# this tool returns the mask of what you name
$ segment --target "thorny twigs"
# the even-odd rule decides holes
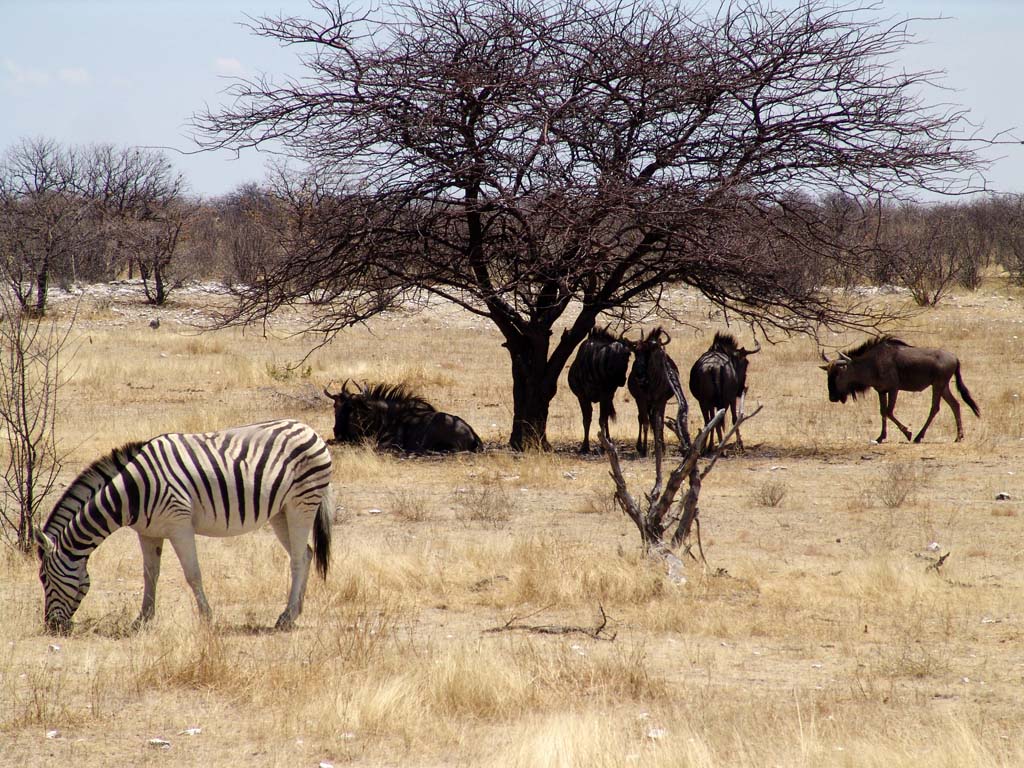
[[[645,551],[656,555],[667,563],[670,578],[677,582],[684,582],[682,562],[674,552],[689,536],[692,528],[696,525],[698,550],[702,561],[706,564],[701,543],[698,503],[702,482],[711,470],[735,431],[746,421],[760,413],[762,405],[748,415],[741,415],[717,447],[707,458],[707,463],[701,471],[699,464],[707,438],[725,416],[725,409],[719,410],[711,421],[698,433],[681,461],[669,475],[665,489],[661,490],[661,474],[659,469],[654,487],[650,493],[645,495],[646,509],[642,507],[630,493],[624,478],[616,449],[603,432],[599,432],[599,438],[611,465],[610,474],[616,486],[615,499],[624,512],[638,528]],[[673,511],[673,504],[684,479],[688,478],[688,489]]]

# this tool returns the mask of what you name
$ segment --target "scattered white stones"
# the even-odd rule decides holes
[[[995,496],[995,500],[999,501],[1003,501],[1010,500],[1011,498],[1010,494],[1006,492],[998,492]]]
[[[56,729],[46,730],[45,737],[48,739],[57,739],[62,738],[62,734],[60,730]]]
[[[331,762],[322,761],[318,764],[318,768],[334,768],[334,766]]]
[[[932,541],[927,547],[927,550],[931,552],[939,552],[941,549],[941,545],[937,542]]]
[[[58,644],[48,644],[48,653],[59,653],[61,650],[61,646]]]
[[[171,742],[165,739],[161,738],[152,738],[147,741],[148,746],[155,748],[166,750],[171,749]]]
[[[367,510],[367,513],[371,515],[378,515],[382,514],[382,510],[378,508],[371,508]]]
[[[667,735],[667,730],[662,728],[650,728],[646,734],[648,739],[655,740],[659,740],[663,738]]]
[[[179,735],[194,736],[199,735],[203,732],[201,727],[189,727],[179,732]]]

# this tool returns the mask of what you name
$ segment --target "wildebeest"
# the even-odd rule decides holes
[[[746,394],[746,377],[748,365],[748,356],[760,352],[760,344],[751,350],[740,347],[732,334],[716,332],[711,347],[696,360],[690,370],[689,383],[690,391],[698,402],[706,426],[719,409],[729,407],[733,424],[737,422],[737,404]],[[724,423],[720,421],[716,429],[719,442],[724,438]],[[736,434],[737,445],[742,451],[743,445],[738,428]],[[708,449],[713,446],[713,435],[708,436]]]
[[[666,403],[675,395],[680,407],[677,422],[679,430],[688,446],[688,435],[686,423],[688,405],[679,382],[678,368],[665,349],[671,338],[659,325],[645,338],[642,331],[639,341],[633,343],[634,360],[627,382],[629,390],[636,402],[638,413],[638,436],[635,448],[640,456],[646,456],[648,447],[648,431],[653,430],[656,445],[664,446],[664,416]]]
[[[627,340],[613,335],[605,328],[593,328],[588,337],[581,345],[568,373],[568,385],[579,401],[582,415],[584,433],[580,453],[589,453],[589,433],[593,413],[592,402],[599,402],[599,427],[610,441],[608,422],[616,417],[613,400],[616,390],[625,385],[632,344]]]
[[[357,443],[367,439],[373,439],[379,448],[414,453],[473,451],[482,451],[482,441],[469,424],[459,417],[435,410],[434,406],[402,384],[393,385],[379,384],[373,386],[357,385],[358,391],[349,393],[347,380],[339,393],[335,394],[325,388],[324,394],[334,401],[335,416],[334,437],[338,442]]]
[[[950,379],[955,376],[957,389],[964,401],[980,419],[980,410],[962,380],[959,359],[950,352],[936,348],[916,347],[892,336],[881,336],[869,340],[831,360],[822,352],[825,365],[819,366],[827,372],[830,402],[846,402],[848,395],[854,397],[872,387],[878,392],[882,426],[877,442],[885,441],[887,435],[886,420],[891,420],[909,441],[912,432],[893,416],[898,391],[921,391],[930,386],[932,390],[932,403],[929,415],[913,442],[920,442],[940,407],[940,397],[948,403],[955,417],[957,430],[956,442],[964,439],[960,406],[950,389]]]

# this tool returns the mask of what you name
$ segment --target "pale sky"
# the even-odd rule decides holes
[[[185,152],[196,149],[188,137],[188,119],[207,104],[221,104],[231,75],[301,74],[296,52],[256,36],[239,25],[246,17],[279,13],[307,17],[311,10],[306,0],[0,0],[0,152],[22,137],[50,137],[66,144],[101,142],[171,148]],[[877,16],[946,16],[948,20],[916,23],[912,28],[924,43],[907,51],[906,68],[946,70],[946,84],[956,91],[943,96],[970,109],[973,121],[983,125],[989,134],[1012,129],[1019,140],[1024,138],[1024,0],[881,0]],[[198,195],[217,195],[263,177],[267,154],[249,151],[237,159],[227,153],[190,156],[168,153]],[[1024,192],[1024,144],[999,147],[987,155],[998,159],[988,174],[990,186],[999,191]]]

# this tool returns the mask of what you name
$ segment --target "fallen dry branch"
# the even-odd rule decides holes
[[[585,627],[573,625],[536,625],[519,623],[520,617],[512,616],[504,625],[483,630],[488,633],[494,633],[508,631],[525,631],[530,633],[556,635],[579,634],[585,635],[595,640],[612,641],[616,640],[617,632],[606,633],[608,618],[602,606],[598,605],[600,619],[594,627]]]
[[[603,432],[599,432],[599,438],[611,466],[610,474],[615,484],[615,499],[624,512],[638,528],[644,550],[664,560],[667,564],[669,577],[677,583],[684,583],[683,564],[674,551],[688,539],[692,530],[696,528],[698,549],[702,561],[707,565],[700,539],[699,498],[703,480],[714,466],[731,437],[741,425],[762,411],[760,406],[749,415],[741,415],[714,451],[706,459],[707,463],[701,471],[699,465],[708,437],[725,416],[725,409],[719,410],[689,445],[687,453],[671,473],[663,490],[660,467],[656,467],[656,478],[652,492],[645,494],[646,509],[642,508],[630,492],[625,481],[616,449]],[[685,478],[688,482],[688,489],[677,505],[676,498]],[[686,552],[692,554],[688,546]]]

